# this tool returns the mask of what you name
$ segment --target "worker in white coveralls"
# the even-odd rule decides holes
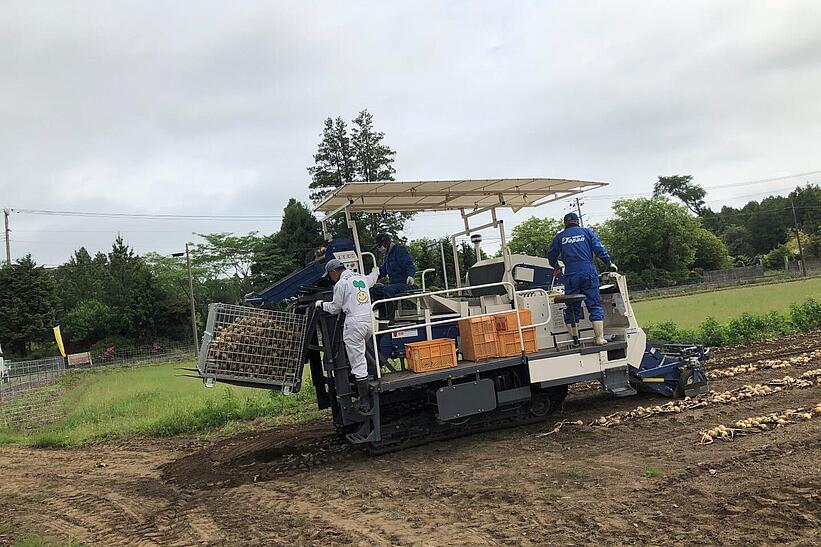
[[[379,269],[375,268],[370,274],[366,276],[347,269],[342,262],[336,259],[330,259],[325,266],[326,275],[334,282],[333,302],[316,301],[316,307],[334,315],[342,311],[346,314],[343,330],[343,340],[352,372],[355,378],[359,400],[357,408],[362,414],[368,414],[372,409],[369,394],[369,378],[365,353],[367,340],[373,336],[373,329],[371,319],[371,300],[369,290],[379,279]]]

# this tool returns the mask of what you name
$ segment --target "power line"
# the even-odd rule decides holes
[[[28,209],[13,208],[12,212],[37,215],[54,216],[82,217],[93,218],[123,218],[149,220],[205,220],[212,221],[217,220],[240,221],[281,220],[283,215],[209,215],[205,214],[199,215],[166,214],[154,213],[125,213],[103,212],[64,211],[56,210]]]
[[[797,174],[746,181],[725,184],[701,186],[706,190],[720,189],[725,188],[778,181],[818,174],[821,174],[821,170],[816,170]],[[609,199],[627,197],[632,197],[653,196],[653,191],[644,192],[617,194],[597,194],[593,193],[584,197],[587,199]],[[732,196],[724,199],[737,199],[745,196]]]
[[[116,228],[118,229],[96,230],[78,230],[74,229],[56,230],[47,229],[41,230],[16,229],[15,232],[38,233],[103,233],[108,234],[114,232],[126,234],[127,233],[194,233],[190,229],[182,230],[138,230],[124,229]]]
[[[723,188],[770,182],[812,175],[821,173],[821,170],[816,170],[803,173],[800,173],[792,175],[788,175],[763,179],[719,185],[708,186],[704,186],[705,189],[712,189]]]

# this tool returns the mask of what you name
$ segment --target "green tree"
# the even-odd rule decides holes
[[[654,186],[654,196],[669,195],[678,199],[684,203],[687,208],[697,216],[701,216],[705,211],[705,205],[704,198],[707,192],[700,186],[692,182],[692,175],[673,175],[671,176],[659,176],[657,181]]]
[[[788,199],[791,201],[790,206],[794,204],[799,228],[803,232],[811,236],[821,234],[821,185],[808,183],[804,187],[799,186],[794,191],[789,194]]]
[[[373,115],[366,110],[362,110],[353,121],[351,142],[354,153],[355,175],[354,181],[362,182],[389,181],[394,180],[395,169],[393,165],[397,153],[384,143],[385,132],[375,131],[373,124]],[[414,215],[407,213],[399,213],[385,212],[379,213],[356,215],[357,221],[363,227],[366,234],[372,237],[379,233],[387,233],[397,240],[408,220],[412,219]]]
[[[23,357],[31,352],[33,344],[52,340],[52,328],[55,324],[55,310],[57,303],[56,291],[53,279],[49,272],[34,262],[29,254],[11,265],[0,267],[0,339],[7,351]]]
[[[543,218],[531,217],[513,228],[512,232],[512,236],[508,244],[510,251],[517,254],[524,254],[537,257],[546,257],[554,236],[563,229],[563,223],[559,220],[551,218]]]
[[[254,252],[251,269],[253,290],[261,290],[271,285],[275,282],[283,278],[302,265],[302,261],[297,262],[283,251],[278,242],[278,234],[261,239]]]
[[[111,324],[115,319],[114,315],[111,310],[106,304],[94,299],[87,299],[77,305],[67,313],[61,321],[61,326],[65,343],[70,351],[80,351],[88,349],[94,343],[111,335]]]
[[[174,338],[190,339],[190,317],[186,262],[184,258],[163,256],[155,253],[147,253],[143,258],[157,281],[167,310],[174,310],[178,315],[176,324],[164,331],[164,335]],[[238,277],[232,276],[223,276],[215,267],[192,260],[192,276],[194,291],[196,313],[199,329],[202,330],[207,319],[209,303],[219,302],[229,304],[241,304],[245,293]]]
[[[146,339],[156,335],[163,320],[161,316],[162,306],[161,293],[154,277],[144,261],[123,241],[122,237],[118,235],[108,255],[109,268],[107,277],[104,302],[111,308],[113,317],[112,326],[115,333],[134,339]]]
[[[728,226],[721,234],[721,237],[727,247],[730,254],[734,256],[754,256],[756,253],[750,242],[750,235],[748,230],[743,225],[736,224]]]
[[[192,257],[194,264],[208,269],[210,277],[233,277],[238,280],[243,291],[248,292],[253,288],[252,267],[254,260],[254,256],[259,250],[264,241],[263,237],[256,232],[251,232],[245,235],[235,235],[231,233],[223,232],[222,233],[196,234],[206,242],[194,245],[192,249]]]
[[[749,242],[755,254],[763,254],[787,242],[793,222],[788,198],[781,196],[769,196],[759,203],[751,202],[744,206],[741,211],[746,217],[745,226],[750,236]]]
[[[314,166],[307,168],[312,180],[308,187],[311,191],[310,198],[315,201],[322,199],[333,190],[354,179],[355,167],[355,154],[348,135],[346,122],[339,116],[334,120],[329,116],[325,121],[317,151],[314,155]]]
[[[85,247],[80,247],[72,256],[68,262],[58,267],[53,274],[59,291],[60,299],[59,314],[63,314],[88,300],[101,298],[107,273],[108,259],[104,253],[98,253],[92,258]]]
[[[373,117],[367,110],[362,110],[353,121],[350,137],[347,130],[347,125],[341,117],[326,119],[317,152],[314,156],[314,165],[308,169],[312,179],[309,185],[311,199],[315,201],[323,198],[335,189],[347,182],[374,182],[394,179],[395,170],[393,164],[397,153],[384,143],[384,132],[375,131]],[[383,232],[398,240],[408,220],[412,218],[413,214],[384,212],[372,214],[356,214],[352,216],[360,228],[359,236],[363,247],[370,247],[374,235]],[[334,236],[351,236],[350,230],[340,214],[329,221],[329,229]]]
[[[393,164],[397,153],[383,142],[385,134],[374,129],[373,124],[373,115],[366,110],[362,110],[353,121],[353,127],[351,133],[351,142],[353,150],[355,175],[355,180],[368,182],[394,180],[395,171]]]
[[[438,243],[442,243],[447,271],[447,277],[450,289],[456,287],[452,246],[448,237],[442,237],[438,239],[422,238],[410,241],[406,246],[416,265],[419,272],[429,268],[435,268],[435,274],[429,274],[426,279],[429,287],[445,288],[444,277],[442,271],[442,257]],[[463,241],[458,247],[459,251],[458,255],[459,259],[460,272],[463,280],[468,267],[475,263],[475,253],[473,245]],[[482,258],[486,258],[484,251]]]
[[[786,245],[779,245],[763,256],[764,265],[771,270],[783,270],[785,265],[785,259],[792,258],[791,254]]]
[[[320,222],[314,216],[308,207],[295,199],[291,198],[284,210],[282,223],[273,241],[278,249],[268,246],[267,252],[275,255],[277,250],[288,262],[286,269],[303,264],[308,253],[313,253],[324,241]]]
[[[705,271],[723,269],[731,267],[732,262],[727,247],[720,238],[708,230],[700,227],[696,232],[697,239],[695,257],[691,267]]]
[[[616,201],[613,207],[614,217],[606,221],[600,228],[599,233],[609,252],[621,269],[631,274],[631,279],[649,285],[672,283],[688,277],[689,271],[695,260],[701,226],[697,220],[689,214],[686,208],[672,203],[665,197],[658,196],[650,199],[642,198]]]

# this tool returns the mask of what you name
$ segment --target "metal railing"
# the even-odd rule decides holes
[[[437,271],[433,268],[429,268],[424,270],[421,272],[421,288],[424,293],[426,290],[426,275],[429,273]]]
[[[552,319],[552,313],[548,305],[548,318],[543,322],[522,326],[519,312],[518,297],[525,293],[534,292],[541,292],[549,299],[549,294],[545,290],[540,288],[517,291],[511,282],[504,281],[494,283],[448,289],[420,294],[414,294],[382,299],[373,302],[370,310],[373,334],[372,335],[374,349],[378,353],[377,335],[402,331],[408,329],[407,325],[387,329],[379,330],[377,321],[374,312],[376,306],[384,303],[423,298],[428,296],[454,293],[478,289],[503,286],[509,289],[514,296],[512,300],[512,309],[498,311],[469,316],[432,321],[429,309],[425,309],[425,322],[413,325],[417,328],[422,327],[426,328],[426,337],[429,341],[432,337],[431,326],[451,324],[463,319],[495,316],[515,311],[520,347],[523,354],[525,351],[524,340],[522,332],[523,328],[533,328],[547,325]],[[382,379],[381,367],[377,365],[377,378]]]
[[[64,376],[73,372],[138,365],[193,357],[193,352],[190,343],[123,348],[109,348],[93,353],[91,363],[77,366],[66,366],[66,361],[61,357],[55,357],[33,360],[5,362],[9,374],[0,379],[0,428],[21,429],[46,423],[58,418],[61,414],[59,380]]]

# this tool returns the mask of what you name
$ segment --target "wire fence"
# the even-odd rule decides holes
[[[66,375],[77,371],[142,365],[168,361],[195,358],[195,352],[191,343],[185,344],[158,344],[136,347],[110,347],[89,354],[87,359],[81,359],[82,364],[68,364],[73,360],[54,357],[34,360],[5,362],[3,373],[0,377],[0,429],[17,430],[30,429],[56,421],[62,414],[62,408],[60,404],[61,386],[60,379]]]

